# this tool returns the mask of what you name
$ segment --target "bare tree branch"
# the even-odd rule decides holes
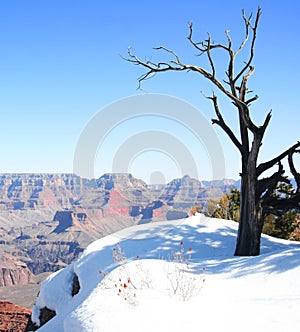
[[[243,13],[245,23],[248,31],[248,28],[251,27],[253,35],[252,36],[251,46],[249,58],[245,65],[242,69],[237,75],[234,80],[235,80],[236,83],[238,80],[250,66],[252,62],[254,55],[254,50],[257,34],[257,30],[259,21],[261,14],[261,9],[259,6],[257,12],[256,16],[255,23],[253,27],[252,28],[251,23],[252,13],[247,21],[247,19],[245,19],[245,15]],[[247,42],[248,38],[246,37],[242,47],[244,47],[245,43]]]
[[[163,46],[158,46],[160,47],[155,47],[152,49],[157,50],[161,50],[166,51],[166,52],[171,54],[176,60],[171,60],[170,63],[172,63],[176,65],[183,66],[184,66],[180,60],[179,57],[174,51],[167,48]],[[166,64],[165,62],[164,64]]]
[[[151,77],[153,73],[168,71],[179,71],[190,70],[195,71],[207,78],[232,100],[234,102],[241,107],[245,107],[252,101],[256,100],[258,97],[251,98],[251,100],[246,103],[244,99],[238,98],[235,84],[239,77],[249,68],[249,73],[243,78],[242,88],[240,93],[245,94],[248,92],[246,85],[248,78],[252,75],[254,68],[251,64],[254,54],[254,47],[256,36],[256,32],[260,15],[260,7],[258,10],[254,27],[251,26],[251,21],[252,15],[247,19],[243,11],[243,16],[246,28],[246,35],[238,50],[234,53],[232,46],[231,38],[227,29],[226,34],[228,41],[228,46],[221,44],[215,44],[211,42],[210,34],[208,34],[208,39],[200,42],[195,42],[193,38],[193,24],[189,23],[189,34],[187,38],[196,49],[201,52],[200,54],[206,53],[211,67],[211,73],[202,67],[182,63],[177,54],[173,51],[164,47],[158,47],[154,50],[163,50],[172,55],[175,59],[168,62],[154,63],[147,61],[143,61],[133,54],[132,54],[130,49],[128,50],[129,58],[122,58],[137,65],[140,65],[148,69],[147,73],[141,76],[138,80],[140,89],[142,81]],[[228,91],[216,77],[216,72],[214,62],[212,57],[211,50],[220,48],[228,53],[230,57],[227,74],[229,79],[230,91]],[[245,66],[235,78],[233,77],[234,73],[233,69],[235,57],[245,45],[249,38],[249,26],[253,31],[253,36],[250,55],[248,61]]]
[[[194,47],[199,51],[200,51],[200,55],[207,52],[208,50],[208,40],[201,41],[199,42],[195,42],[193,38],[193,24],[191,23],[189,23],[189,34],[187,38]],[[220,48],[223,49],[228,52],[230,50],[225,45],[221,44],[215,44],[210,42],[209,50]],[[209,34],[209,38],[210,40],[210,36]]]
[[[261,163],[257,168],[257,177],[258,177],[264,172],[272,167],[283,159],[291,153],[293,153],[296,149],[300,147],[300,141],[299,141],[291,147],[276,157],[271,160],[267,162]]]
[[[245,37],[240,46],[235,53],[235,56],[243,49],[249,38],[249,28],[252,17],[253,14],[250,15],[249,18],[246,18],[245,12],[243,9],[242,13],[245,25]]]
[[[214,78],[216,73],[214,63],[212,59],[210,45],[211,47],[211,40],[210,35],[208,32],[207,47],[207,54],[211,68],[212,71],[212,75]]]
[[[290,170],[292,174],[293,175],[297,185],[296,192],[299,193],[300,193],[300,173],[298,173],[294,165],[293,158],[294,153],[300,153],[300,150],[293,150],[295,151],[291,151],[288,155],[288,161]]]
[[[252,67],[250,64],[248,73],[243,77],[241,85],[239,89],[239,98],[244,101],[245,101],[246,94],[250,91],[247,88],[247,84],[248,80],[252,74],[253,74],[255,69],[253,65]]]
[[[186,66],[181,63],[177,54],[171,50],[168,49],[164,47],[158,47],[153,49],[158,50],[162,49],[168,53],[172,54],[175,59],[176,60],[172,60],[168,63],[169,62],[162,62],[154,63],[150,61],[143,61],[131,52],[131,48],[128,48],[128,52],[129,58],[124,57],[122,56],[123,59],[136,65],[140,65],[148,69],[148,70],[145,74],[141,75],[138,79],[138,89],[140,89],[143,81],[150,78],[154,74],[158,72],[173,71],[180,71],[187,70]]]
[[[264,178],[257,181],[257,190],[256,197],[257,203],[261,198],[262,200],[262,205],[265,205],[267,201],[274,192],[279,181],[280,182],[291,183],[282,175],[285,173],[282,165],[279,161],[278,166],[278,171],[273,174],[269,177]]]
[[[300,211],[300,193],[297,193],[288,198],[278,198],[270,196],[268,200],[266,201],[264,209],[264,213],[265,215],[269,214],[273,214],[278,216],[282,215],[286,212],[291,210],[295,210]]]
[[[268,126],[272,116],[272,109],[267,115],[263,124],[260,128],[261,132],[264,133],[267,127]]]
[[[251,98],[245,102],[249,107],[251,103],[251,102],[256,101],[259,97],[260,96],[256,95],[255,96]]]
[[[216,115],[217,115],[218,119],[213,119],[211,123],[216,124],[220,126],[226,133],[235,145],[240,151],[242,150],[242,146],[238,139],[237,139],[235,135],[229,127],[225,122],[223,118],[219,109],[217,98],[215,95],[214,93],[212,97],[207,97],[207,98],[212,100],[213,102],[214,107]]]
[[[292,198],[272,199],[270,199],[270,201],[267,207],[265,208],[264,213],[265,215],[269,214],[273,214],[278,216],[282,215],[286,212],[294,209],[295,210],[299,211],[300,210],[299,195],[298,193],[297,197],[295,196]]]
[[[287,177],[283,176],[284,172],[283,167],[280,162],[278,171],[268,178],[261,179],[257,183],[257,199],[261,201],[262,206],[264,215],[270,214],[281,215],[286,212],[292,209],[296,209],[300,211],[300,192],[292,193],[287,193],[284,191],[282,192],[288,194],[285,198],[280,195],[273,195],[277,187],[278,183],[282,183],[291,184]],[[259,195],[263,196],[261,199]]]

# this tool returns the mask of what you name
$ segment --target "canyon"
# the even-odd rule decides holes
[[[219,198],[234,187],[238,187],[238,182],[231,180],[201,182],[186,175],[180,179],[176,179],[165,185],[148,185],[142,180],[134,178],[131,174],[120,173],[114,174],[107,173],[96,179],[84,179],[73,174],[0,174],[0,297],[9,301],[14,300],[18,304],[31,308],[33,298],[25,297],[26,301],[16,296],[12,299],[8,294],[16,294],[19,288],[26,293],[26,288],[32,293],[38,277],[56,271],[72,263],[90,243],[102,237],[127,227],[144,223],[183,218],[187,216],[192,206],[197,205],[203,207],[209,198]],[[15,286],[15,293],[11,288]]]

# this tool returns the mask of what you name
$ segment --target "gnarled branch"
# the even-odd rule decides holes
[[[278,164],[278,171],[269,177],[264,178],[257,181],[256,194],[256,199],[257,203],[261,198],[262,202],[262,207],[267,204],[267,202],[270,198],[276,188],[276,187],[279,182],[283,182],[288,184],[290,183],[288,179],[287,178],[283,176],[285,172],[284,171],[283,166],[280,161]]]
[[[267,162],[261,163],[257,168],[257,177],[259,177],[262,173],[271,168],[282,160],[290,154],[295,152],[300,146],[300,141],[299,141],[291,147],[276,157],[271,160]]]
[[[297,187],[296,190],[297,193],[300,193],[300,173],[298,173],[295,167],[293,160],[293,155],[296,153],[300,153],[300,150],[294,149],[296,150],[291,151],[288,155],[288,161],[290,170],[292,174],[293,175],[296,182]]]
[[[249,27],[252,29],[253,34],[251,44],[250,53],[249,58],[245,65],[242,69],[236,76],[234,80],[235,80],[236,83],[238,80],[250,66],[252,62],[254,55],[254,50],[257,34],[257,29],[261,14],[261,9],[259,6],[258,8],[255,21],[254,26],[251,25],[252,13],[248,19],[245,18],[245,15],[243,11],[243,15],[246,27],[246,36],[248,31]],[[248,38],[246,37],[245,40],[246,41],[242,43],[242,48],[245,45]],[[240,50],[241,49],[237,50],[240,51]]]
[[[217,98],[217,97],[213,92],[213,96],[211,97],[207,97],[207,98],[212,100],[213,102],[214,108],[218,119],[213,119],[211,123],[216,124],[220,126],[226,133],[230,138],[237,148],[241,151],[242,151],[242,145],[239,141],[235,135],[229,127],[225,122],[223,117],[219,109]]]

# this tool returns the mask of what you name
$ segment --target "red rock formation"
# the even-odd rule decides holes
[[[160,209],[156,209],[158,210],[154,210],[153,213],[153,218],[157,218],[165,215],[165,211]]]
[[[116,190],[111,190],[110,195],[109,201],[108,204],[114,207],[127,206],[131,203],[124,197],[121,193]]]
[[[32,312],[28,309],[19,306],[9,302],[0,300],[0,331],[3,332],[21,332],[25,331],[27,325]]]
[[[112,190],[111,189],[108,203],[105,207],[104,211],[104,215],[105,217],[112,216],[117,216],[121,215],[124,216],[129,217],[130,212],[129,211],[130,202],[118,191],[116,190]]]

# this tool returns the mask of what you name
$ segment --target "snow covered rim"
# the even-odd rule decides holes
[[[149,115],[156,117],[158,121],[163,118],[173,121],[189,130],[206,150],[206,154],[211,166],[212,179],[221,179],[225,178],[225,160],[223,150],[217,135],[214,131],[211,124],[202,114],[197,108],[187,102],[173,96],[158,94],[142,94],[121,99],[101,109],[87,124],[84,128],[79,138],[75,149],[73,165],[73,173],[84,178],[95,178],[95,161],[97,153],[101,150],[101,145],[107,135],[120,124],[138,117],[144,117],[146,122]],[[112,173],[129,173],[129,166],[132,160],[138,155],[147,151],[158,151],[165,154],[174,161],[183,176],[187,174],[191,177],[198,179],[199,177],[197,165],[189,147],[181,140],[178,138],[178,134],[174,132],[159,130],[144,130],[128,137],[124,140],[117,150],[112,161],[111,170]],[[156,170],[153,174],[154,176],[152,182],[159,178],[160,180],[164,179],[164,174]]]
[[[136,226],[131,231],[133,236],[119,239],[125,253],[128,253],[128,260],[123,265],[113,262],[112,255],[117,241],[111,236],[104,237],[90,244],[79,259],[64,269],[54,273],[43,282],[33,312],[32,320],[39,324],[39,315],[42,308],[46,307],[56,312],[56,316],[38,330],[43,332],[63,331],[81,332],[100,331],[107,332],[126,331],[139,331],[143,325],[143,332],[188,331],[199,331],[199,322],[207,332],[222,331],[237,332],[248,318],[250,311],[254,316],[248,323],[244,331],[276,332],[289,331],[296,331],[300,323],[299,314],[300,264],[300,244],[263,235],[262,240],[265,248],[262,255],[253,257],[239,257],[233,256],[237,232],[237,223],[221,219],[207,218],[207,223],[202,227],[203,220],[201,215],[185,219],[186,227],[173,228],[173,234],[158,233],[149,239],[147,229],[151,232],[153,224],[146,224],[142,237],[140,226]],[[198,274],[193,274],[188,270],[176,270],[176,263],[161,258],[170,252],[176,252],[180,241],[184,241],[184,248],[192,247],[190,263]],[[136,295],[137,303],[128,302],[110,282],[120,280],[128,283],[128,275],[131,283],[138,286],[129,295]],[[186,295],[194,294],[187,298],[175,293],[171,283],[180,271],[184,271],[177,280]],[[72,284],[76,273],[81,288],[78,293],[72,296]],[[108,283],[103,282],[99,269],[107,272]],[[201,279],[206,281],[200,293],[195,285],[201,284]],[[122,293],[127,294],[123,284]],[[135,258],[137,253],[143,256]],[[201,278],[190,279],[196,276]]]
[[[121,239],[125,240],[131,239],[134,234],[135,239],[141,239],[145,237],[144,231],[147,230],[148,232],[147,238],[152,238],[158,236],[166,235],[171,232],[174,232],[174,228],[186,224],[191,226],[194,223],[190,220],[194,220],[195,225],[199,225],[203,226],[207,224],[211,218],[204,215],[200,213],[195,213],[196,218],[185,218],[174,220],[158,221],[154,223],[147,223],[138,225],[140,233],[138,234],[136,233],[136,229],[135,225],[125,228],[110,235],[109,236],[113,238],[113,242],[116,243]]]

